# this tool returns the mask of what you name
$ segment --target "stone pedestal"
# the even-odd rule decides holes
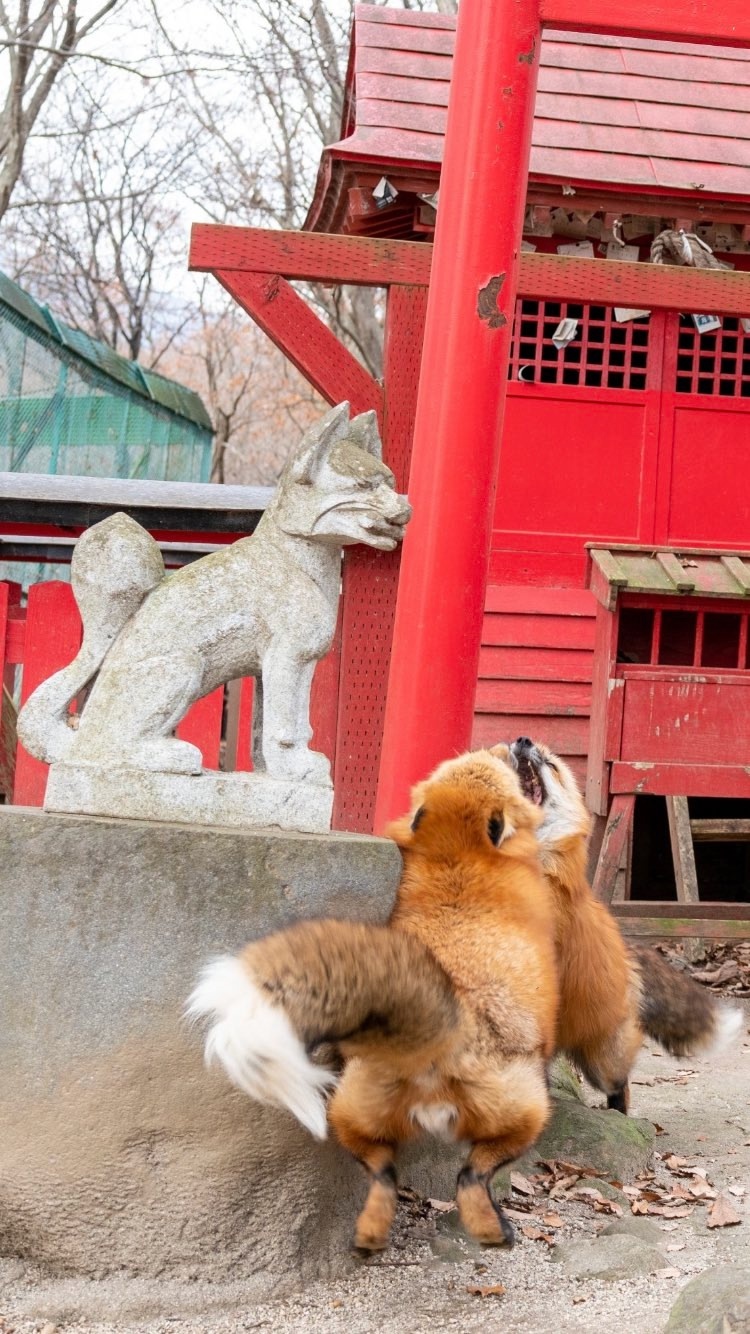
[[[367,1189],[363,1172],[333,1141],[318,1145],[284,1112],[260,1107],[233,1089],[221,1073],[204,1069],[201,1037],[183,1022],[184,1002],[204,961],[295,919],[318,914],[382,921],[389,912],[401,865],[396,848],[385,840],[349,835],[262,834],[133,821],[81,818],[0,806],[0,1147],[0,1254],[35,1259],[55,1272],[253,1280],[259,1297],[347,1267],[354,1221]],[[418,1158],[405,1158],[402,1180],[433,1196],[451,1198],[458,1152],[427,1145]]]
[[[322,833],[330,831],[333,797],[332,785],[273,779],[264,774],[204,771],[197,775],[178,774],[60,762],[50,767],[44,806],[50,812],[176,822],[184,824],[250,829],[275,828],[306,833]]]

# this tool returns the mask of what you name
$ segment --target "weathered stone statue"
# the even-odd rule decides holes
[[[330,826],[331,786],[328,758],[310,750],[309,697],[314,668],[331,646],[337,613],[342,545],[360,543],[391,551],[401,539],[411,511],[405,498],[395,492],[393,475],[383,462],[374,412],[349,420],[349,404],[335,406],[309,431],[283,473],[277,493],[254,534],[167,576],[157,544],[141,526],[124,514],[115,514],[82,534],[72,558],[72,584],[84,624],[83,644],[74,662],[38,687],[19,715],[19,737],[31,754],[52,764],[45,805],[48,809],[229,824],[278,824],[287,828],[326,828]],[[199,749],[172,734],[192,703],[225,682],[248,675],[256,676],[252,775],[205,773]],[[76,729],[71,726],[69,703],[94,680]]]

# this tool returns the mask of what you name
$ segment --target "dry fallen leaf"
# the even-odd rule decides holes
[[[742,1222],[741,1216],[736,1212],[731,1203],[724,1195],[720,1195],[713,1205],[707,1219],[707,1227],[712,1228],[736,1225]]]
[[[686,1243],[682,1242],[669,1243],[665,1248],[667,1252],[678,1252],[685,1249]]]
[[[533,1197],[535,1194],[535,1189],[532,1183],[524,1176],[520,1173],[515,1171],[511,1171],[510,1176],[510,1183],[512,1188],[521,1194]]]
[[[505,1295],[506,1290],[504,1285],[500,1284],[490,1285],[491,1286],[468,1285],[466,1289],[467,1293],[484,1298],[491,1296],[501,1296]]]
[[[563,1220],[558,1213],[547,1213],[542,1216],[542,1221],[545,1225],[556,1228],[564,1225]]]
[[[580,1304],[588,1300],[588,1295],[580,1294],[581,1295],[574,1296],[572,1300],[573,1304]]]
[[[728,1193],[739,1198],[744,1197],[745,1193],[745,1188],[737,1185],[733,1185],[728,1187]]]
[[[455,1210],[456,1206],[454,1202],[444,1201],[430,1198],[427,1202],[436,1212],[445,1213]]]
[[[666,1267],[655,1271],[655,1277],[663,1279],[671,1279],[681,1276],[681,1272],[678,1268],[672,1267]]]
[[[528,1225],[520,1228],[522,1235],[531,1240],[542,1240],[550,1246],[554,1245],[554,1239],[551,1235],[544,1232],[538,1227]]]

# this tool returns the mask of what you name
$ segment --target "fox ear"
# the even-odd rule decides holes
[[[487,829],[488,836],[493,846],[498,847],[503,835],[505,827],[505,821],[502,813],[498,811],[494,811],[488,820]]]
[[[350,424],[349,437],[356,445],[368,452],[382,462],[382,444],[378,428],[377,415],[374,410],[370,410],[355,417]]]
[[[414,840],[414,836],[419,827],[425,812],[425,807],[421,805],[413,816],[405,816],[389,824],[384,831],[386,836],[392,839],[402,849],[411,846]]]
[[[291,476],[294,481],[304,485],[311,484],[318,468],[335,443],[347,436],[350,431],[349,415],[350,406],[347,401],[335,406],[307,431],[291,464]]]

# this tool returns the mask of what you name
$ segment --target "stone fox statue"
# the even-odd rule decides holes
[[[141,526],[121,512],[88,529],[78,541],[72,560],[72,584],[84,624],[83,644],[74,662],[39,686],[20,713],[18,732],[26,750],[43,761],[127,767],[182,774],[201,773],[201,751],[172,734],[191,704],[223,683],[250,674],[257,678],[253,743],[255,768],[273,778],[329,782],[329,761],[310,749],[309,694],[315,665],[332,644],[339,598],[341,546],[359,543],[390,552],[400,542],[411,511],[406,499],[395,492],[393,475],[383,463],[374,412],[349,420],[349,404],[334,406],[307,434],[283,472],[277,492],[253,534],[166,577],[158,545]],[[94,680],[76,731],[68,723],[69,702]]]

